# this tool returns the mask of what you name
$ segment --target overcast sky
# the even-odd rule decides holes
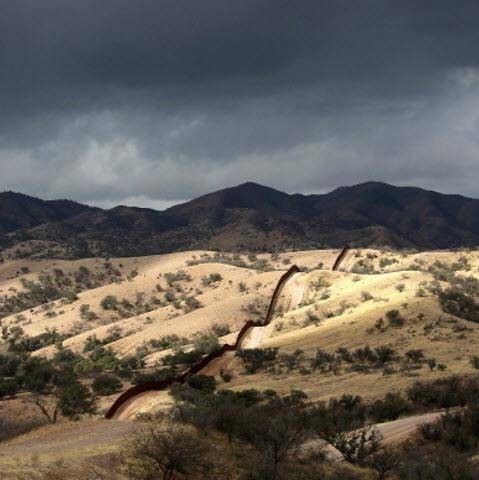
[[[0,190],[9,189],[47,198],[67,198],[102,206],[125,204],[160,208],[214,190],[251,180],[289,192],[315,193],[372,179],[400,185],[413,185],[479,198],[479,0],[127,0],[0,0]]]

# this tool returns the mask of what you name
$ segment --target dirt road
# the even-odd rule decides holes
[[[394,421],[377,424],[374,426],[383,438],[383,444],[391,444],[403,441],[413,434],[420,425],[426,423],[431,423],[439,419],[444,412],[432,412],[430,413],[424,414],[401,418]]]
[[[63,423],[53,426],[47,426],[8,442],[0,444],[0,469],[24,465],[31,465],[32,457],[41,462],[52,462],[62,459],[74,462],[83,459],[116,452],[125,438],[138,424],[134,422],[113,420],[92,420],[88,421]],[[424,423],[430,423],[440,418],[441,412],[435,412],[403,418],[394,421],[373,425],[383,437],[383,444],[394,444],[404,440],[414,433],[417,427]],[[343,458],[339,451],[324,441],[311,441],[304,445],[304,451],[324,448],[328,458],[334,461],[341,461]]]

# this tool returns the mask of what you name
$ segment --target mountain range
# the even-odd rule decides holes
[[[398,187],[379,182],[369,182],[340,188],[325,194],[289,194],[255,183],[249,182],[205,195],[188,202],[160,211],[144,208],[120,206],[106,210],[66,200],[46,201],[14,192],[0,192],[0,244],[4,256],[50,256],[64,258],[79,258],[91,256],[124,256],[156,254],[191,249],[218,249],[230,251],[266,251],[341,247],[347,243],[357,246],[388,246],[398,248],[436,249],[479,246],[479,200],[456,195],[448,195],[413,187]]]

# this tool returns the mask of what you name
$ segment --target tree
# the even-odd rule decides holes
[[[140,480],[153,479],[172,480],[177,475],[185,476],[200,472],[205,452],[205,443],[194,430],[185,426],[171,423],[165,420],[159,419],[136,431],[128,442],[125,453],[125,466],[129,478]]]
[[[91,385],[93,390],[96,394],[104,396],[114,394],[122,387],[122,383],[116,376],[108,374],[99,374],[94,380]]]
[[[88,388],[79,382],[73,370],[63,365],[56,365],[51,361],[42,358],[32,357],[23,364],[20,373],[21,386],[31,394],[25,401],[36,406],[50,423],[56,423],[59,411],[71,419],[78,415],[85,413],[92,413],[95,409],[95,402]]]
[[[400,415],[407,412],[410,408],[409,402],[399,393],[395,392],[388,392],[383,399],[379,399],[370,405],[369,410],[369,414],[375,422],[380,422],[397,419]]]
[[[332,443],[343,455],[346,460],[352,463],[356,463],[360,465],[364,465],[368,457],[378,451],[380,447],[380,442],[381,436],[376,430],[363,428],[352,432],[343,432],[338,434]]]
[[[73,383],[59,390],[57,397],[58,399],[58,406],[63,415],[64,415],[71,420],[82,414],[94,413],[96,409],[95,400],[89,389],[84,385],[78,381],[74,381]]]
[[[385,480],[391,472],[395,469],[400,465],[401,461],[399,453],[391,449],[387,448],[382,448],[382,449],[374,453],[368,457],[365,464],[376,472],[378,480]]]
[[[253,407],[243,412],[238,428],[239,437],[248,442],[256,449],[263,461],[267,477],[272,480],[279,478],[279,467],[287,460],[290,455],[295,453],[308,437],[308,431],[303,416],[293,409],[289,408],[282,408],[277,405],[270,405]]]

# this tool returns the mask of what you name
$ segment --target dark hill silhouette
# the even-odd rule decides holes
[[[5,246],[11,246],[27,240],[45,240],[56,244],[62,256],[73,257],[96,255],[111,256],[151,254],[198,248],[233,250],[269,251],[275,250],[341,247],[347,243],[353,246],[375,246],[412,247],[422,249],[469,247],[479,245],[479,200],[456,195],[447,195],[412,187],[398,187],[378,182],[368,182],[357,185],[339,188],[327,194],[317,195],[288,194],[268,187],[250,182],[211,193],[163,211],[121,206],[108,210],[96,209],[67,201],[49,202],[34,199],[41,207],[46,203],[49,209],[40,209],[36,218],[34,208],[27,209],[30,215],[24,215],[23,196],[18,194],[1,194],[0,199],[5,195],[19,195],[4,205],[0,202],[0,232],[11,232],[0,237],[0,243]],[[7,220],[13,215],[21,219],[16,222]],[[17,212],[15,198],[19,200]]]
[[[0,193],[0,235],[23,228],[30,228],[45,223],[55,221],[62,221],[87,211],[95,211],[97,209],[68,200],[59,200],[45,201],[37,198],[22,194],[8,191]]]

